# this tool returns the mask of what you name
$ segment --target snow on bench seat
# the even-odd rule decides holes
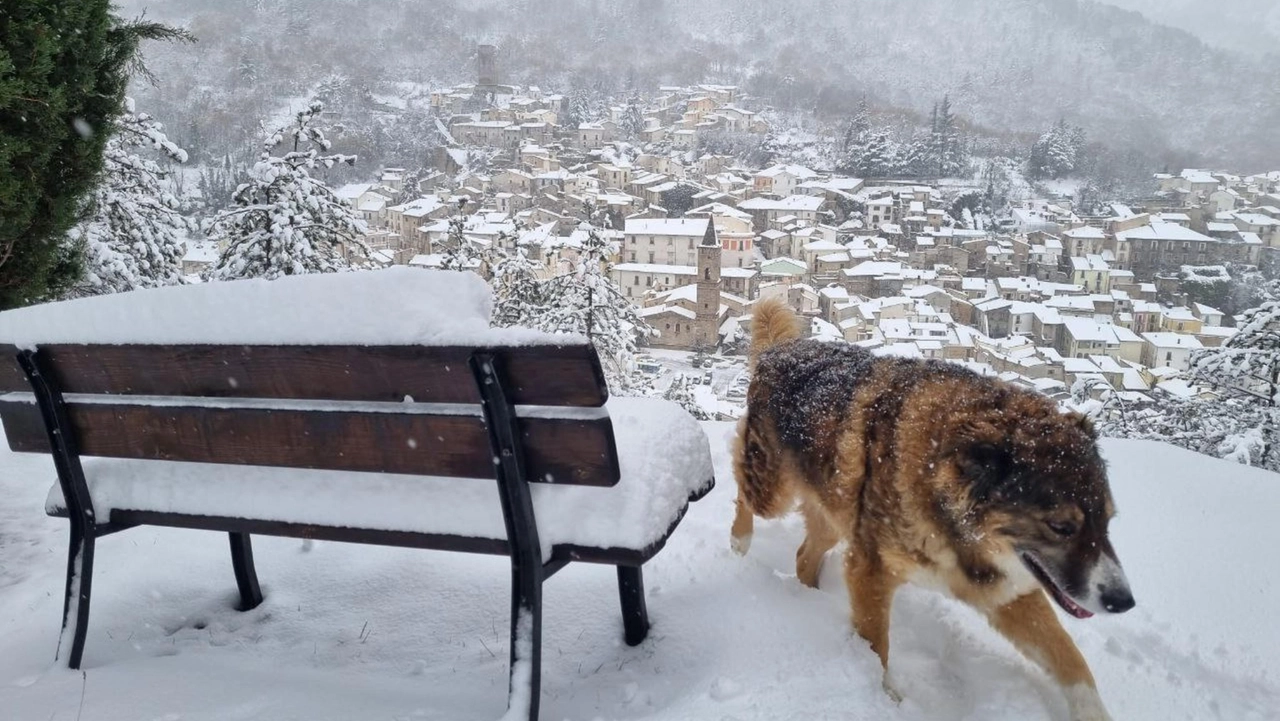
[[[475,274],[396,267],[378,270],[292,276],[270,281],[254,279],[156,288],[39,305],[0,313],[0,341],[23,347],[59,343],[88,344],[441,345],[483,346],[583,344],[587,339],[577,335],[549,334],[522,328],[490,328],[492,301],[489,286]]]
[[[96,514],[105,520],[114,509],[244,518],[378,530],[401,531],[505,540],[506,535],[496,483],[486,480],[98,458],[82,459]],[[613,398],[604,406],[612,419],[622,480],[611,488],[530,484],[544,558],[549,558],[555,545],[642,550],[661,540],[695,494],[713,477],[708,439],[696,421],[676,403],[649,398]],[[45,503],[50,514],[64,513],[65,504],[59,484],[54,484]]]

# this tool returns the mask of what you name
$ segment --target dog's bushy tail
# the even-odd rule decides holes
[[[795,312],[781,298],[770,298],[756,303],[752,317],[750,357],[753,364],[761,352],[773,346],[786,341],[797,339],[803,336],[801,322]]]

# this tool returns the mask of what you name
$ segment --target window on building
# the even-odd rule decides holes
[[[711,280],[711,269],[712,268],[708,267],[704,269],[704,279],[709,280]]]
[[[1166,353],[1166,362],[1171,362],[1172,358],[1172,352],[1170,351]]]

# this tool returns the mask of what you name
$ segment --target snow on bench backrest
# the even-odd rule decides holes
[[[11,449],[23,453],[50,449],[39,411],[15,359],[20,348],[38,347],[65,394],[82,456],[94,456],[480,478],[493,477],[493,462],[468,359],[477,347],[493,349],[513,404],[561,407],[522,409],[520,423],[532,482],[612,486],[620,477],[612,425],[602,406],[608,395],[595,351],[580,338],[488,327],[487,290],[475,276],[405,269],[153,290],[41,306],[0,314],[0,341],[15,344],[0,350],[7,359],[0,367],[0,414]],[[349,314],[395,315],[403,305],[419,325],[351,321]],[[125,322],[141,308],[158,327],[139,327]],[[185,309],[181,316],[195,326],[170,327],[178,316],[160,307]],[[314,301],[331,313],[293,307]],[[284,343],[270,341],[274,322]],[[348,296],[352,303],[333,303],[333,296]]]

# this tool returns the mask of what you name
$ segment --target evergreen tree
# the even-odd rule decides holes
[[[406,172],[402,179],[402,185],[401,189],[392,200],[393,203],[399,205],[415,200],[421,197],[421,182],[424,172],[422,168],[414,168]]]
[[[639,391],[642,382],[635,370],[633,360],[638,340],[654,333],[638,311],[609,277],[610,246],[593,227],[588,227],[586,240],[576,263],[568,272],[544,280],[538,278],[537,268],[520,250],[499,260],[494,267],[495,308],[494,323],[498,325],[519,325],[555,333],[571,333],[588,337],[596,348],[611,390],[618,393]]]
[[[1280,404],[1280,301],[1270,301],[1245,312],[1237,333],[1219,348],[1210,348],[1195,352],[1192,359],[1192,372],[1200,381],[1263,405],[1274,407]]]
[[[669,190],[664,191],[661,195],[662,206],[667,212],[668,217],[682,217],[686,212],[694,207],[696,194],[700,191],[697,187],[681,183]]]
[[[104,169],[100,182],[91,197],[92,216],[72,231],[72,240],[82,246],[86,262],[84,276],[71,291],[73,296],[93,295],[181,283],[184,245],[180,237],[187,224],[179,212],[179,201],[168,185],[169,173],[155,161],[138,153],[143,148],[154,148],[172,161],[186,162],[187,153],[168,139],[159,123],[147,114],[136,112],[132,98],[125,98],[125,112],[115,122],[104,152]]]
[[[697,420],[714,420],[701,405],[697,400],[695,392],[696,382],[685,374],[679,373],[674,376],[670,385],[662,394],[662,398],[677,403]]]
[[[915,132],[907,142],[900,145],[895,155],[894,172],[904,175],[924,175],[930,172],[930,150],[931,136]]]
[[[939,121],[939,105],[935,102],[931,114],[929,135],[926,146],[926,161],[928,168],[928,172],[942,175],[941,165],[942,161],[944,140]]]
[[[547,302],[545,284],[538,274],[539,268],[528,256],[524,248],[517,247],[516,252],[505,254],[495,263],[491,281],[494,299],[493,324],[502,327],[514,326],[537,327]]]
[[[577,264],[570,272],[554,277],[547,282],[547,297],[551,299],[547,307],[545,320],[538,326],[545,330],[586,335],[597,349],[606,377],[613,391],[623,393],[636,390],[638,383],[633,361],[639,338],[651,336],[653,331],[634,306],[609,277],[611,251],[608,244],[593,227],[589,227]]]
[[[1032,147],[1028,162],[1028,171],[1033,179],[1050,178],[1058,178],[1071,173],[1078,169],[1085,141],[1085,135],[1082,128],[1070,125],[1062,118],[1043,134]]]
[[[0,309],[25,305],[61,294],[80,277],[83,259],[78,244],[65,242],[68,232],[82,219],[87,199],[97,181],[112,120],[121,112],[123,97],[131,73],[147,75],[137,50],[142,39],[191,39],[185,32],[147,21],[124,22],[112,15],[109,0],[79,0],[75,2],[50,2],[46,0],[6,0],[0,14],[0,162]]]
[[[864,96],[860,102],[856,113],[846,124],[839,152],[839,164],[842,170],[849,173],[872,175],[865,168],[867,154],[872,132],[869,107]]]
[[[569,91],[565,107],[564,116],[561,120],[561,125],[568,128],[575,129],[581,124],[596,121],[600,116],[599,108],[593,101],[590,91],[582,87],[574,87]]]
[[[857,173],[865,177],[882,177],[892,174],[894,166],[896,151],[888,129],[882,128],[871,132],[867,137],[857,164]]]
[[[628,103],[624,112],[621,117],[619,126],[627,139],[632,140],[636,139],[644,129],[645,125],[644,118],[639,103],[638,99],[633,97]]]
[[[967,151],[958,127],[957,119],[951,108],[949,96],[945,95],[942,101],[936,105],[932,114],[928,153],[930,171],[942,177],[959,175],[964,173],[968,164]]]
[[[1150,401],[1141,405],[1127,404],[1123,407],[1105,400],[1097,405],[1095,426],[1101,435],[1109,437],[1156,440],[1235,462],[1280,472],[1280,408],[1260,404],[1239,398],[1213,399],[1183,399],[1165,395],[1157,391]]]
[[[457,202],[457,211],[449,218],[449,228],[439,251],[443,255],[441,269],[454,271],[469,270],[485,276],[483,254],[466,235],[466,217],[463,211],[466,202],[464,198]]]
[[[315,100],[297,115],[293,124],[276,132],[264,142],[260,159],[249,172],[249,180],[237,188],[232,198],[233,206],[221,212],[211,224],[210,237],[224,247],[219,260],[206,274],[211,281],[253,277],[272,279],[285,275],[330,272],[368,266],[369,249],[361,239],[367,227],[359,215],[309,172],[315,168],[355,162],[355,156],[319,154],[331,146],[317,122],[324,106]],[[293,149],[280,156],[271,153],[288,139]]]

